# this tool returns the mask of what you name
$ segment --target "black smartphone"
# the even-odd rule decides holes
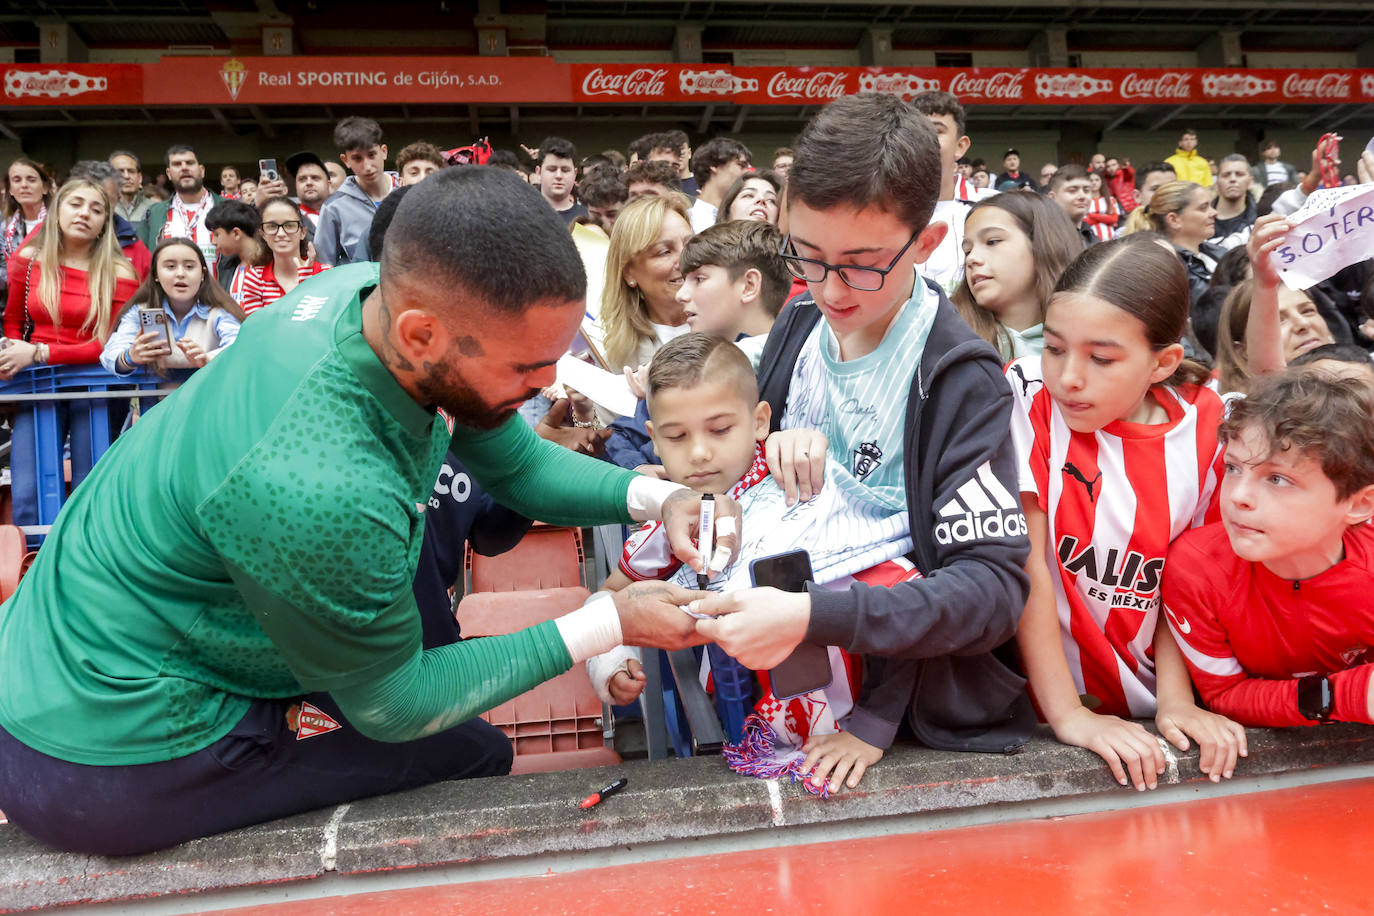
[[[802,641],[788,657],[769,672],[775,698],[785,700],[827,687],[833,682],[828,647]],[[787,592],[802,592],[813,576],[808,554],[804,549],[757,559],[750,564],[751,580],[756,587],[770,586]]]

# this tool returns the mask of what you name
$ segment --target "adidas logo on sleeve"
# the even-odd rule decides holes
[[[950,500],[937,510],[941,520],[934,528],[935,541],[941,545],[1020,536],[1027,533],[1026,521],[1018,501],[993,474],[989,462],[984,462],[977,470],[976,474],[956,490],[956,498]]]

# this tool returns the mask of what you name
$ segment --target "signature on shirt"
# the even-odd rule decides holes
[[[871,405],[861,405],[857,398],[849,398],[839,406],[840,413],[868,416],[872,416],[876,415],[877,411],[876,407]]]

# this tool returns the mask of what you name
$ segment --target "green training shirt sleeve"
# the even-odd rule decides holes
[[[519,695],[570,668],[573,662],[554,621],[550,621],[507,635],[480,638],[414,653],[402,666],[385,675],[330,692],[350,724],[372,740],[398,742],[414,740],[446,730]]]
[[[478,431],[456,426],[450,447],[463,462],[469,472],[502,504],[526,516],[549,524],[575,526],[631,522],[627,504],[630,483],[635,473],[574,452],[538,437],[520,417],[513,417],[493,431]]]

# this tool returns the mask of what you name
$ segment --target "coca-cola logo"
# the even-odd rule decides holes
[[[665,68],[638,68],[626,73],[607,72],[601,67],[596,67],[586,74],[581,85],[583,96],[611,95],[642,97],[664,97],[666,89],[666,78],[669,71]]]
[[[67,97],[106,90],[108,86],[106,77],[96,77],[69,71],[52,69],[44,71],[9,71],[5,78],[5,94],[12,98],[50,98]]]
[[[831,100],[844,96],[847,91],[844,72],[822,71],[808,75],[793,75],[788,71],[778,71],[768,81],[766,91],[769,98],[799,98],[813,100]]]
[[[1161,99],[1183,101],[1191,97],[1191,74],[1175,72],[1168,72],[1152,77],[1140,77],[1133,70],[1122,79],[1120,90],[1123,99]]]
[[[1000,72],[986,76],[974,77],[961,70],[952,76],[948,92],[957,96],[974,99],[1015,101],[1023,98],[1023,72]]]
[[[864,92],[870,91],[896,95],[905,99],[909,99],[924,92],[940,92],[939,80],[925,78],[913,73],[862,73],[859,77],[859,91]]]
[[[1350,98],[1351,91],[1350,74],[1327,73],[1314,77],[1307,77],[1297,73],[1291,73],[1283,82],[1283,92],[1287,96],[1322,99]]]
[[[679,88],[686,95],[728,95],[733,92],[734,80],[730,72],[725,70],[699,71],[685,70],[679,73]]]
[[[1036,93],[1040,98],[1059,98],[1078,99],[1113,91],[1113,81],[1076,73],[1069,74],[1039,74],[1035,77]]]
[[[756,79],[741,78],[726,70],[712,70],[708,71],[682,70],[679,75],[679,87],[682,93],[689,96],[699,95],[720,96],[728,96],[739,93],[758,91],[758,83]]]
[[[1374,74],[1367,73],[1361,76],[1361,90],[1362,94],[1366,99],[1374,95]]]
[[[1235,97],[1250,97],[1277,91],[1277,85],[1274,81],[1242,73],[1207,73],[1202,78],[1203,93],[1208,96]]]

